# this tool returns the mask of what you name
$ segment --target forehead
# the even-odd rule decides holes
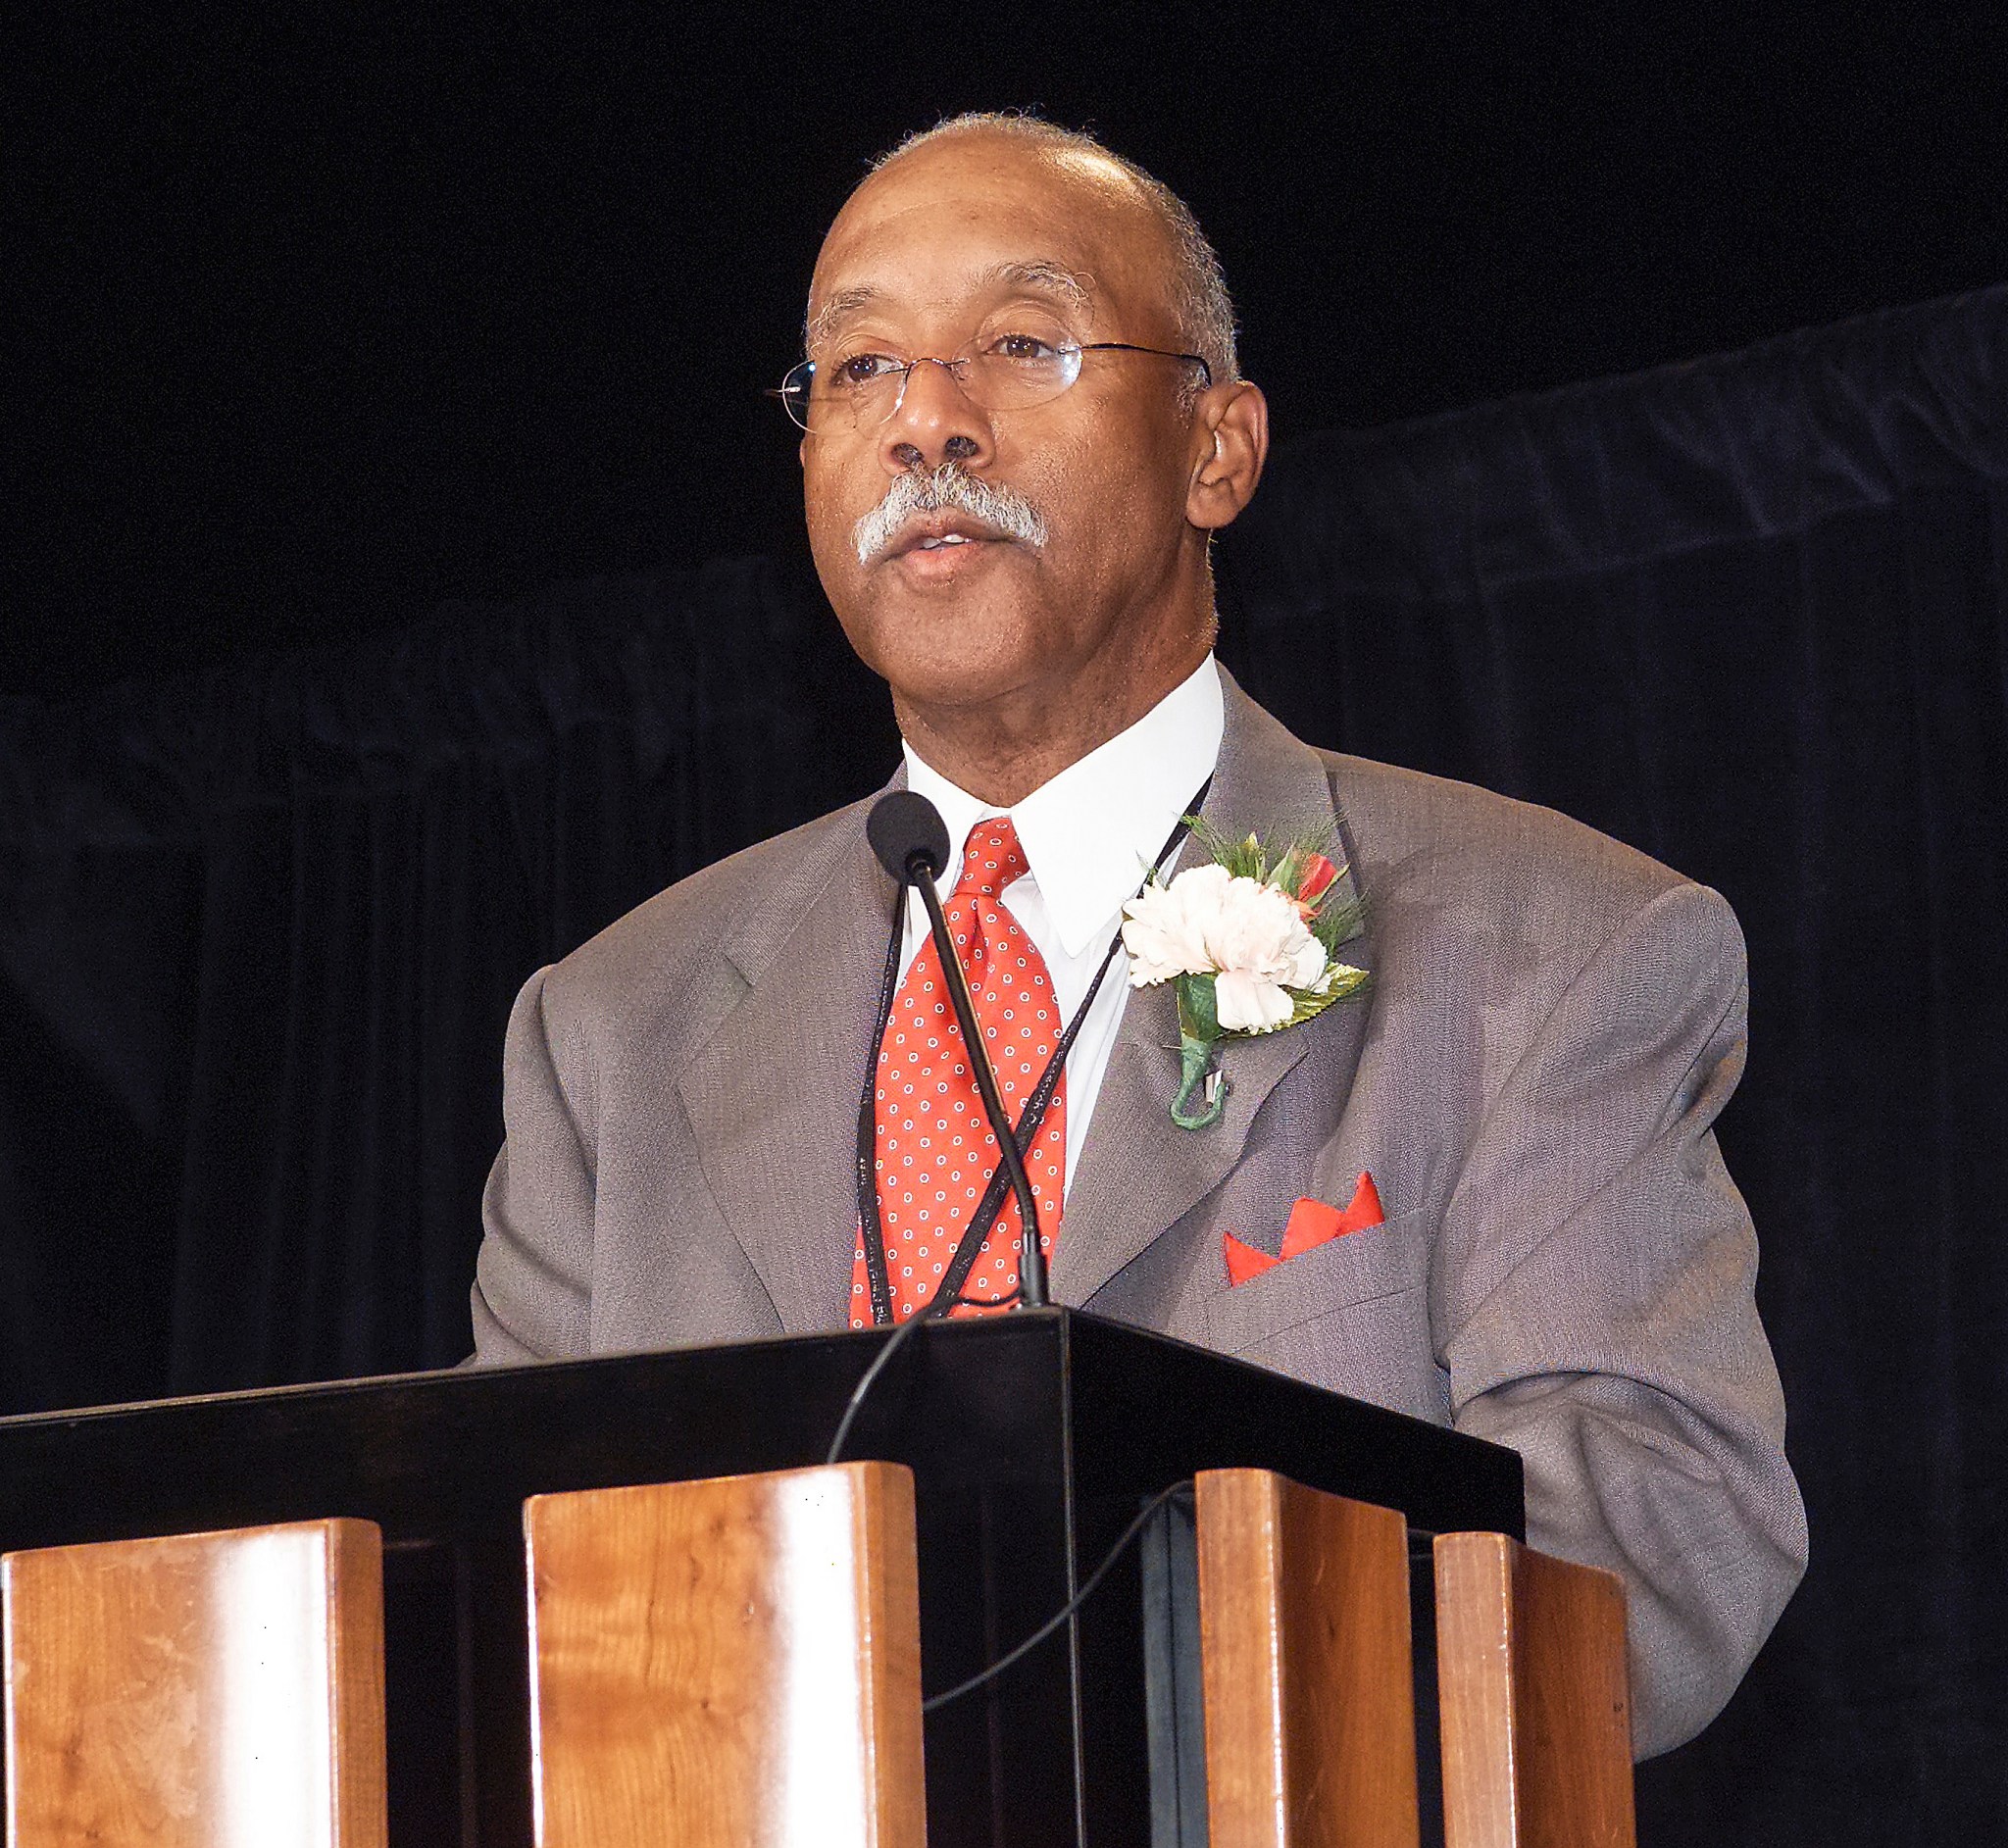
[[[812,334],[856,313],[953,314],[986,293],[1024,288],[1061,296],[1094,319],[1138,331],[1164,332],[1171,319],[1173,244],[1159,214],[1130,175],[1105,156],[973,133],[944,138],[894,160],[863,182],[839,213],[819,255],[808,305]]]

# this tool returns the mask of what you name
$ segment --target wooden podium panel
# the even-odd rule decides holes
[[[1623,1584],[1614,1574],[1536,1553],[1498,1533],[1440,1534],[1433,1543],[1446,1848],[1631,1848],[1635,1841]]]
[[[1198,1473],[1195,1490],[1203,1673],[1209,1848],[1416,1848],[1419,1818],[1406,1523],[1400,1512],[1309,1489],[1268,1471],[1239,1469]]]
[[[920,1848],[925,1836],[916,1526],[913,1473],[900,1464],[866,1463],[533,1497],[525,1506],[530,1586],[532,1754],[535,1838],[539,1848],[654,1848],[659,1844]]]
[[[8,1554],[0,1564],[5,1638],[5,1714],[9,1848],[81,1848],[146,1843],[151,1848],[382,1848],[386,1840],[381,1538],[374,1523],[335,1519],[214,1533],[65,1546]]]

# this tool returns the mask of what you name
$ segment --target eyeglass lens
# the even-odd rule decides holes
[[[1030,337],[1009,336],[978,351],[946,359],[924,356],[908,363],[885,355],[857,354],[825,370],[811,360],[801,363],[786,375],[778,393],[792,420],[810,433],[875,427],[893,416],[920,366],[935,365],[950,373],[971,404],[989,412],[1027,409],[1058,397],[1079,379],[1085,351],[1137,353],[1198,365],[1203,384],[1212,382],[1210,368],[1201,356],[1117,342],[1055,345]]]
[[[782,399],[794,420],[806,429],[872,427],[888,420],[899,405],[916,367],[936,364],[951,374],[969,402],[985,411],[1026,409],[1057,397],[1076,381],[1081,367],[1081,348],[1027,342],[1014,346],[1009,344],[950,359],[921,358],[909,363],[875,355],[858,355],[826,371],[808,362],[791,372],[782,386]]]

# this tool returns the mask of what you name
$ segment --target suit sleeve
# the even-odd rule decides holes
[[[1515,1448],[1525,1458],[1529,1541],[1544,1551],[1617,1571],[1627,1582],[1635,1749],[1642,1758],[1688,1739],[1724,1706],[1804,1571],[1804,1510],[1784,1456],[1782,1392],[1753,1299],[1757,1248],[1750,1217],[1723,1163],[1712,1126],[1738,1082],[1745,1056],[1746,978],[1742,938],[1728,905],[1709,889],[1682,884],[1646,903],[1605,941],[1540,1022],[1491,1096],[1447,1208],[1431,1281],[1431,1316],[1458,1428]]]
[[[591,1126],[593,1094],[588,1061],[562,1061],[554,1041],[545,970],[532,976],[520,993],[509,1023],[504,1051],[504,1142],[492,1168],[483,1198],[484,1234],[471,1296],[477,1366],[584,1356],[589,1348],[595,1184]]]

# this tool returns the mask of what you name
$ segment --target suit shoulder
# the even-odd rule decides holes
[[[659,996],[692,996],[692,983],[706,964],[716,964],[719,944],[763,910],[796,908],[821,887],[840,858],[857,851],[872,799],[868,798],[758,842],[685,875],[615,921],[553,966],[546,974],[547,1005],[566,1012],[589,1011],[615,997],[623,1009],[646,1014]]]
[[[1344,754],[1321,752],[1350,835],[1368,904],[1451,924],[1462,919],[1486,933],[1508,926],[1533,934],[1566,962],[1572,947],[1583,957],[1627,923],[1648,910],[1681,914],[1689,931],[1717,941],[1722,951],[1741,959],[1741,938],[1732,911],[1722,896],[1645,854],[1558,811],[1461,781]]]

